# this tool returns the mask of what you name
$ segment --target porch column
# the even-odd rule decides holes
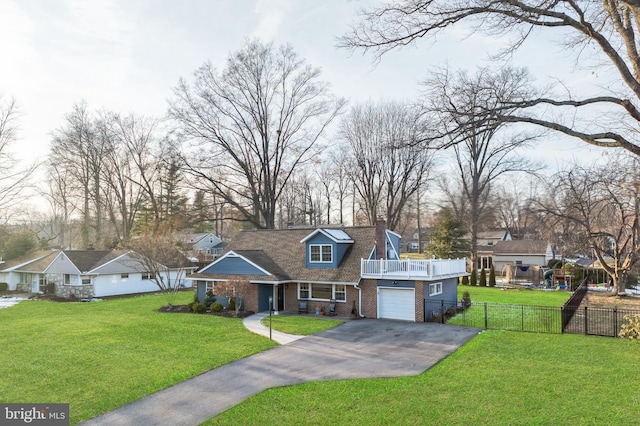
[[[279,305],[278,300],[278,284],[274,284],[273,287],[273,291],[272,298],[273,302],[272,306],[273,310],[273,315],[279,315],[278,306]]]

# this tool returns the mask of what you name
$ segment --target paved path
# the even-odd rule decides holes
[[[84,425],[197,425],[240,403],[249,397],[269,388],[302,383],[310,381],[417,375],[431,367],[478,333],[479,329],[431,323],[414,323],[369,319],[362,319],[347,322],[341,326],[235,361],[90,420]]]
[[[290,343],[305,337],[306,336],[287,334],[275,330],[271,330],[271,335],[269,328],[260,323],[262,319],[270,315],[267,313],[258,313],[244,319],[243,323],[246,328],[252,332],[267,337],[271,337],[273,340],[282,345]]]

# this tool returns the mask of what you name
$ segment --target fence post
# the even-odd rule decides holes
[[[561,323],[560,321],[561,329],[561,334],[564,334],[565,332],[565,323],[564,325],[565,318],[564,320],[565,316],[564,309],[565,311],[565,307],[564,304],[561,308],[560,306],[560,311]]]
[[[524,305],[521,305],[521,331],[524,331]]]
[[[584,334],[587,335],[588,333],[588,320],[587,315],[588,317],[587,311],[588,309],[586,305],[584,308]]]
[[[487,302],[484,302],[484,328],[487,329],[488,329],[488,323],[487,306]]]
[[[611,337],[616,337],[618,334],[618,329],[617,312],[617,308],[614,308],[613,311],[613,323],[614,321],[613,336]]]

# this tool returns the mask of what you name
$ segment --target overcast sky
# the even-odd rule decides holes
[[[453,68],[488,65],[487,53],[501,44],[501,40],[466,33],[460,29],[446,31],[436,44],[423,43],[385,56],[379,64],[373,65],[372,58],[335,48],[336,38],[346,32],[358,9],[377,4],[373,0],[29,0],[0,0],[0,42],[2,57],[0,69],[0,94],[16,99],[22,113],[20,139],[16,148],[22,159],[46,155],[51,131],[63,125],[63,116],[84,99],[92,110],[106,109],[118,112],[163,116],[166,112],[168,99],[180,77],[190,78],[194,70],[208,60],[221,70],[229,53],[240,49],[248,38],[255,37],[278,44],[290,43],[298,54],[311,64],[322,68],[322,78],[330,82],[335,93],[354,102],[383,99],[413,99],[420,90],[418,82],[426,76],[430,68],[447,63]],[[514,60],[516,65],[527,66],[539,81],[574,72],[569,65],[558,66],[563,52],[545,46],[538,48],[534,42]],[[570,159],[591,150],[579,142],[558,145],[548,140],[537,148],[537,155],[556,163],[558,159]],[[573,73],[571,79],[575,83],[592,78],[589,74]]]

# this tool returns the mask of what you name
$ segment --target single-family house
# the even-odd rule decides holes
[[[334,303],[336,314],[346,316],[356,314],[364,317],[395,319],[411,321],[424,321],[425,299],[456,303],[458,276],[466,275],[464,259],[450,260],[431,259],[417,260],[400,258],[400,235],[387,229],[385,221],[379,218],[375,226],[361,227],[325,227],[297,229],[244,231],[238,234],[219,258],[189,277],[195,283],[199,299],[203,300],[208,289],[215,294],[218,283],[243,283],[247,293],[243,295],[245,310],[266,311],[272,306],[275,311],[298,312],[302,303],[311,312],[318,308],[327,310]]]
[[[505,241],[511,241],[512,238],[509,230],[495,230],[491,231],[484,231],[478,232],[477,239],[477,269],[485,268],[488,271],[494,263],[494,247],[498,242]]]
[[[56,250],[54,251],[38,251],[0,265],[0,280],[8,283],[9,290],[13,290],[37,293],[43,293],[48,290],[61,297],[87,298],[153,292],[160,290],[155,281],[157,272],[148,270],[131,251],[119,250],[106,251],[94,250]],[[166,268],[157,268],[165,275],[164,279],[185,287],[190,286],[190,281],[186,280],[186,274],[195,270],[195,266],[185,266],[179,265],[166,265]]]
[[[504,272],[507,266],[514,266],[520,268],[525,268],[528,266],[546,267],[549,260],[553,259],[554,254],[552,245],[543,240],[514,240],[510,241],[500,241],[493,245],[492,255],[494,267],[497,272]]]
[[[212,233],[192,233],[190,234],[183,234],[181,237],[181,242],[185,252],[188,257],[196,258],[200,261],[210,261],[220,256],[226,245],[221,238]]]

